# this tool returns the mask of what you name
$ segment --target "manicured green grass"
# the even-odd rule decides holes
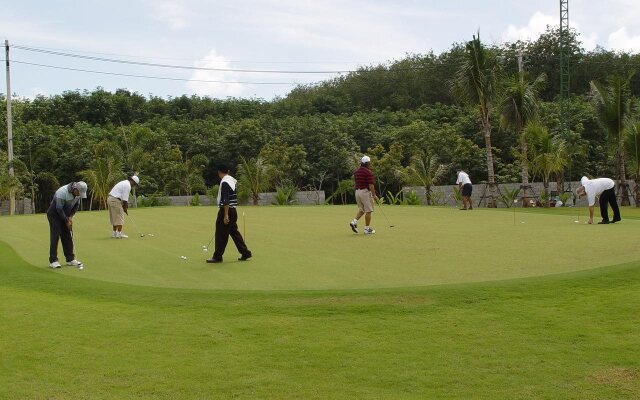
[[[127,241],[110,239],[111,230],[106,212],[84,212],[76,217],[75,228],[77,257],[86,264],[85,270],[63,269],[60,273],[113,282],[160,287],[211,289],[285,290],[354,289],[424,286],[428,285],[508,279],[574,271],[640,260],[640,246],[636,245],[640,221],[628,219],[614,226],[589,226],[574,223],[574,217],[540,213],[517,212],[515,223],[512,213],[479,209],[472,212],[426,207],[384,207],[385,214],[396,227],[389,228],[381,212],[375,215],[376,236],[353,235],[348,225],[355,207],[246,207],[240,209],[242,230],[242,212],[246,214],[247,241],[255,256],[249,263],[237,262],[238,253],[230,241],[224,264],[214,266],[203,263],[212,254],[201,251],[211,238],[216,209],[209,207],[188,207],[132,210],[131,214],[145,234],[154,233],[155,237],[138,238],[131,222],[126,227],[130,237]],[[46,269],[48,263],[48,225],[44,215],[2,219],[0,236],[29,263]],[[616,248],[604,257],[602,249]]]
[[[78,255],[88,263],[85,271],[45,269],[46,249],[41,248],[46,225],[41,216],[1,219],[0,236],[18,251],[0,244],[0,398],[16,399],[137,398],[169,399],[238,398],[437,398],[631,399],[640,397],[640,312],[640,266],[637,243],[640,221],[626,220],[615,226],[586,226],[545,212],[519,213],[515,227],[510,213],[482,210],[466,213],[443,209],[402,207],[384,209],[397,228],[385,229],[378,215],[376,236],[364,238],[344,231],[352,209],[340,207],[280,208],[246,208],[249,242],[257,257],[249,263],[230,262],[217,268],[196,262],[206,235],[212,210],[179,208],[134,211],[137,222],[156,237],[121,241],[103,239],[104,213],[82,213],[76,220]],[[193,235],[196,241],[188,262],[180,262],[178,253],[191,242],[179,235]],[[533,271],[515,270],[503,266],[514,262]],[[420,264],[437,272],[421,274]],[[480,281],[521,277],[533,277],[489,282]],[[288,289],[251,291],[237,289]],[[195,225],[190,231],[180,223]],[[169,238],[164,228],[177,234]]]

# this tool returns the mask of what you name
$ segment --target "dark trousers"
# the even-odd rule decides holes
[[[614,215],[614,220],[621,220],[619,208],[617,203],[616,196],[614,188],[610,188],[612,189],[605,190],[600,196],[599,202],[602,219],[603,221],[607,222],[609,221],[608,210],[608,205],[610,205],[613,211]]]
[[[229,216],[229,223],[224,225],[224,209],[220,208],[217,216],[215,238],[215,250],[213,256],[214,259],[221,259],[225,251],[228,241],[230,235],[239,253],[244,256],[249,256],[251,253],[247,247],[242,236],[239,231],[237,223],[238,217],[237,210],[234,208],[229,208],[228,214]]]
[[[71,261],[75,259],[73,241],[71,232],[65,223],[55,211],[55,210],[46,212],[49,223],[50,231],[50,251],[49,262],[51,263],[58,260],[58,243],[61,239],[64,254],[67,262]]]

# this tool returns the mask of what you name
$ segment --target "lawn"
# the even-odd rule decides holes
[[[75,220],[77,256],[87,264],[84,271],[67,268],[57,272],[47,269],[47,227],[44,215],[0,219],[0,398],[16,399],[231,398],[504,398],[591,399],[640,397],[640,312],[640,212],[623,209],[623,223],[610,226],[590,226],[574,222],[577,209],[521,211],[504,211],[478,210],[467,212],[425,207],[388,207],[383,210],[395,227],[389,228],[382,215],[375,215],[376,236],[353,235],[347,226],[353,207],[245,207],[248,242],[256,257],[248,263],[237,262],[232,244],[222,265],[206,265],[202,248],[211,238],[214,209],[206,207],[131,210],[139,227],[155,236],[137,237],[133,229],[129,240],[111,240],[105,212],[80,213]]]

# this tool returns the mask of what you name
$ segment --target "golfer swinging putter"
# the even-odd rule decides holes
[[[128,176],[127,179],[119,182],[113,187],[108,196],[107,202],[109,210],[110,221],[113,229],[112,232],[112,237],[117,239],[128,238],[128,235],[122,232],[124,221],[124,214],[128,214],[128,200],[132,187],[139,185],[139,178],[134,175],[132,176]]]
[[[223,164],[218,167],[218,175],[221,181],[217,199],[219,209],[216,220],[215,241],[215,250],[211,259],[206,260],[207,263],[221,263],[230,235],[241,256],[238,261],[246,261],[252,257],[252,253],[247,247],[237,225],[238,216],[237,211],[237,180],[228,174],[230,170]]]
[[[50,230],[50,246],[49,267],[56,269],[61,267],[57,254],[58,250],[58,242],[61,241],[66,261],[66,265],[81,268],[83,264],[75,258],[72,232],[73,226],[73,218],[79,207],[81,199],[87,198],[87,184],[80,180],[61,187],[56,191],[48,209],[47,214]]]
[[[374,201],[378,199],[378,198],[375,192],[374,180],[374,176],[370,168],[370,157],[364,155],[361,160],[361,165],[354,173],[354,177],[356,190],[355,195],[358,207],[358,211],[354,218],[350,223],[350,226],[354,233],[358,233],[357,225],[360,218],[364,215],[365,217],[365,223],[364,234],[367,235],[375,234],[375,230],[371,226],[371,221],[372,213],[374,210]]]
[[[472,193],[473,189],[472,183],[470,179],[468,174],[461,169],[457,169],[457,178],[456,185],[457,183],[461,194],[463,204],[461,210],[472,210],[473,208],[471,198]]]
[[[615,184],[612,179],[606,178],[588,179],[585,175],[581,179],[581,186],[576,190],[579,197],[586,195],[589,207],[589,217],[588,224],[593,224],[594,209],[595,203],[595,198],[599,196],[600,211],[602,219],[598,224],[604,224],[615,223],[621,221],[620,211],[617,202],[614,188]],[[614,212],[613,220],[609,221],[608,208],[609,204]]]

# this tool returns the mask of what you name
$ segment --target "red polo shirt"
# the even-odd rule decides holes
[[[369,189],[369,184],[374,184],[374,176],[370,169],[364,166],[360,166],[354,173],[355,185],[356,189]]]

